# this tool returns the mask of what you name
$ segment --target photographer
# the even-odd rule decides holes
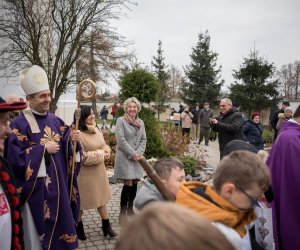
[[[182,135],[186,135],[185,134],[189,135],[191,126],[192,126],[192,118],[194,117],[192,113],[189,110],[189,106],[187,105],[184,106],[184,110],[181,114],[182,124]]]
[[[243,128],[242,117],[241,113],[237,111],[238,110],[232,108],[232,102],[231,100],[227,98],[223,98],[220,102],[220,115],[216,118],[211,118],[210,121],[213,127],[213,131],[218,132],[219,147],[220,153],[220,158],[224,157],[223,156],[223,152],[225,145],[229,142],[233,140],[243,140],[242,132]]]

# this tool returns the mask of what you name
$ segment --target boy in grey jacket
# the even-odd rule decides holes
[[[154,163],[153,167],[157,174],[161,179],[170,193],[176,197],[177,192],[181,183],[185,178],[185,174],[184,167],[181,161],[173,157],[168,157],[170,158],[165,158],[158,161]],[[159,191],[153,182],[147,177],[143,182],[142,186],[138,192],[134,201],[134,205],[139,211],[146,205],[151,202],[158,201],[164,201],[164,199]]]

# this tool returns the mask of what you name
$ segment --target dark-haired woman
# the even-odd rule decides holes
[[[258,112],[254,112],[251,117],[251,120],[249,120],[244,124],[243,135],[244,140],[254,146],[258,151],[263,149],[264,147],[264,142],[262,136],[262,132],[263,128],[260,122],[260,115]]]
[[[94,113],[91,106],[83,105],[81,108],[81,116],[79,122],[79,130],[82,131],[82,137],[81,139],[83,151],[83,163],[78,178],[78,183],[81,202],[80,206],[81,208],[80,219],[84,210],[97,208],[102,219],[102,228],[104,236],[114,237],[118,235],[113,230],[109,221],[109,216],[106,205],[112,197],[108,179],[104,162],[104,160],[110,156],[110,148],[105,142],[102,133],[96,125]],[[77,230],[78,238],[82,240],[86,239],[81,218],[77,226]]]

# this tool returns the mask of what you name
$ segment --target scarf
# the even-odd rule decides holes
[[[198,182],[192,182],[194,181],[181,184],[180,188],[177,194],[176,201],[175,202],[192,209],[202,215],[206,217],[210,220],[216,222],[220,222],[224,224],[229,227],[233,228],[242,238],[246,233],[245,225],[249,225],[253,221],[256,219],[253,209],[243,211],[234,206],[218,194],[208,185]],[[203,196],[195,193],[192,191],[202,186],[204,190]]]
[[[96,122],[95,122],[91,125],[86,124],[87,128],[86,132],[85,130],[84,132],[91,134],[95,134],[96,132],[95,130],[96,126]]]
[[[138,120],[138,116],[135,117],[137,118],[133,118],[126,113],[125,113],[123,117],[124,117],[124,118],[130,125],[134,126],[137,131],[141,126],[140,122]]]

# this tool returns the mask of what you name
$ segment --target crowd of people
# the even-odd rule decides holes
[[[181,115],[182,131],[185,136],[193,131],[192,138],[195,143],[209,145],[209,137],[211,129],[218,133],[220,156],[220,162],[213,176],[212,184],[195,181],[185,181],[184,163],[173,157],[161,159],[154,163],[153,170],[174,202],[168,202],[157,184],[150,178],[145,178],[143,169],[139,163],[143,158],[147,143],[145,124],[138,116],[142,105],[134,96],[123,101],[124,115],[118,118],[116,112],[120,105],[116,102],[111,112],[114,118],[116,143],[116,154],[114,168],[114,177],[123,183],[120,195],[120,208],[119,221],[123,229],[115,249],[225,249],[264,249],[255,239],[253,224],[257,220],[254,210],[263,196],[272,205],[274,244],[276,250],[292,250],[300,249],[298,238],[300,234],[300,217],[297,211],[299,204],[298,179],[300,175],[297,157],[300,147],[300,106],[293,112],[286,101],[282,104],[282,110],[275,113],[271,123],[275,131],[275,139],[266,163],[258,153],[263,147],[261,115],[258,111],[253,113],[248,121],[229,98],[220,99],[220,114],[215,116],[208,103],[204,103],[203,110],[197,102],[193,111],[188,105],[182,106]],[[105,160],[110,156],[111,150],[105,141],[101,130],[96,123],[93,108],[88,105],[81,105],[77,129],[76,114],[72,124],[66,124],[57,116],[50,113],[51,94],[46,71],[40,67],[35,65],[24,71],[21,85],[26,95],[26,101],[16,98],[4,100],[0,96],[0,151],[2,155],[0,159],[0,250],[19,249],[78,249],[78,239],[86,240],[82,215],[83,211],[89,209],[97,209],[102,220],[101,226],[104,237],[118,237],[111,225],[107,205],[112,196],[106,171]],[[107,108],[101,110],[102,128],[106,128]],[[138,182],[142,180],[141,186],[138,191]]]

